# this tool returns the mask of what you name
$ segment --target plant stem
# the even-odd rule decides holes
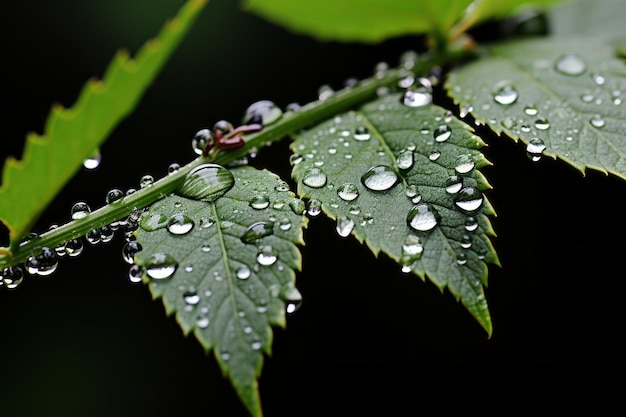
[[[200,156],[174,173],[158,180],[150,186],[140,189],[118,201],[94,211],[83,218],[71,221],[23,243],[15,243],[8,249],[0,247],[0,270],[10,265],[16,265],[24,261],[30,256],[39,252],[43,247],[54,248],[85,235],[91,230],[102,227],[127,216],[134,210],[144,208],[176,190],[191,170],[199,165],[210,162],[225,165],[246,157],[251,151],[259,149],[272,142],[278,141],[302,129],[317,123],[376,97],[379,88],[396,86],[399,80],[409,75],[407,69],[392,69],[379,76],[364,80],[357,85],[336,92],[327,99],[315,101],[303,106],[299,110],[285,113],[281,119],[258,132],[244,136],[245,143],[241,148],[211,153],[206,157]],[[417,61],[411,71],[415,75],[423,74],[435,66],[453,62],[467,56],[467,51],[452,51],[432,56],[427,56]]]

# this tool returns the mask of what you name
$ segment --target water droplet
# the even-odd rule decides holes
[[[454,175],[447,179],[445,188],[448,193],[450,194],[454,194],[458,193],[461,189],[463,185],[463,182],[461,177]]]
[[[58,257],[54,251],[47,247],[43,247],[38,255],[29,257],[26,262],[26,268],[28,273],[33,274],[44,276],[50,275],[52,273],[56,270],[58,263]]]
[[[466,220],[465,225],[465,229],[470,232],[474,231],[478,228],[478,224],[477,220],[473,216],[469,216]]]
[[[484,199],[481,192],[476,189],[472,187],[465,187],[458,192],[455,197],[455,205],[464,211],[468,212],[472,212],[478,209],[482,206]]]
[[[203,164],[191,170],[187,175],[184,181],[176,192],[180,195],[196,200],[211,202],[216,200],[222,196],[233,187],[235,181],[233,175],[228,169],[216,164]]]
[[[363,126],[359,126],[355,128],[353,136],[355,140],[360,141],[365,141],[369,140],[371,136],[369,131],[367,127]]]
[[[4,268],[0,274],[0,287],[4,285],[9,289],[14,289],[18,287],[23,281],[24,275],[23,270],[18,266],[12,266],[10,267]]]
[[[90,207],[84,202],[77,202],[72,206],[71,211],[71,218],[74,220],[80,219],[86,217],[91,211]]]
[[[322,209],[322,202],[319,200],[315,199],[311,199],[308,203],[307,208],[307,214],[311,217],[315,217],[319,215],[321,213]]]
[[[597,128],[601,128],[605,126],[606,123],[604,119],[599,115],[594,115],[590,120],[591,125]]]
[[[534,116],[538,114],[538,108],[534,105],[530,104],[532,105],[527,105],[524,109],[524,113],[530,116]]]
[[[260,265],[267,266],[272,265],[276,262],[277,258],[271,245],[261,245],[259,249],[257,256],[257,261]]]
[[[261,100],[251,104],[246,110],[242,122],[244,124],[259,124],[266,126],[274,123],[282,117],[283,113],[281,109],[273,102],[269,100]]]
[[[434,161],[438,160],[441,155],[441,152],[437,150],[432,150],[429,155],[428,159],[434,162]]]
[[[190,288],[183,293],[183,298],[184,302],[188,305],[197,305],[201,300],[200,296],[197,293],[194,288]]]
[[[505,105],[510,105],[516,102],[519,96],[517,91],[512,84],[508,81],[501,81],[494,87],[493,94],[493,98],[498,104]]]
[[[268,207],[270,203],[269,197],[267,195],[263,194],[257,194],[252,197],[249,204],[253,209],[260,210],[264,209]]]
[[[83,242],[82,240],[77,238],[78,239],[73,239],[67,242],[64,246],[64,250],[66,254],[70,257],[75,257],[81,254],[83,250],[84,246]]]
[[[89,157],[84,160],[83,164],[84,168],[91,170],[97,169],[101,162],[101,155],[99,149],[96,149]]]
[[[110,226],[106,225],[98,229],[98,230],[100,234],[100,241],[104,243],[109,242],[113,239],[114,235],[114,230]]]
[[[203,244],[201,247],[201,251],[204,253],[209,253],[211,250],[211,246],[208,244]]]
[[[174,162],[175,163],[171,163],[168,167],[168,175],[171,175],[175,173],[180,169],[180,165],[179,164]]]
[[[145,271],[148,276],[153,279],[158,280],[169,278],[173,275],[179,265],[174,258],[168,254],[161,252],[151,254],[145,265]]]
[[[262,347],[262,342],[258,341],[256,341],[251,344],[251,349],[256,350],[260,350]]]
[[[289,160],[290,165],[293,166],[297,165],[298,164],[303,161],[303,156],[297,153],[293,153],[295,154],[290,155]]]
[[[582,74],[586,71],[586,65],[583,59],[577,55],[572,53],[566,53],[557,58],[555,65],[555,70],[565,75],[572,76],[578,76]]]
[[[333,88],[328,85],[322,85],[318,90],[318,99],[321,101],[327,100],[329,98],[334,95],[335,91],[334,92]]]
[[[193,228],[195,224],[191,218],[183,214],[175,214],[168,219],[167,224],[167,228],[169,232],[175,235],[183,235],[189,233]]]
[[[354,221],[348,217],[344,216],[341,216],[337,218],[336,230],[339,236],[344,237],[349,236],[353,229],[355,225]]]
[[[407,222],[410,227],[418,231],[431,231],[438,223],[438,214],[433,208],[426,204],[419,204],[412,207],[409,211],[407,217]]]
[[[516,126],[516,121],[509,117],[505,117],[501,122],[501,124],[504,128],[509,129],[511,129]]]
[[[536,129],[541,130],[545,130],[549,129],[550,125],[547,119],[543,118],[540,118],[536,120],[534,124]]]
[[[460,243],[461,247],[465,249],[469,249],[472,245],[472,240],[470,236],[468,235],[463,235]]]
[[[432,102],[432,84],[427,78],[421,77],[417,79],[416,85],[406,90],[402,99],[402,103],[409,107],[422,107],[427,105]]]
[[[404,265],[408,265],[421,258],[423,251],[423,246],[418,236],[413,234],[409,234],[405,239],[402,246],[402,262]]]
[[[373,191],[385,191],[391,189],[398,181],[398,176],[393,169],[385,165],[379,165],[371,168],[360,178],[364,186]]]
[[[147,231],[152,231],[157,230],[166,226],[169,219],[164,215],[160,213],[150,213],[149,215],[145,215],[141,217],[140,224],[141,228]]]
[[[191,145],[192,143],[192,148],[196,154],[201,155],[203,152],[207,144],[213,141],[213,136],[211,130],[205,128],[200,130],[196,132],[192,140]]]
[[[543,155],[544,150],[545,152],[546,146],[542,139],[536,138],[532,138],[527,145],[526,150],[528,157],[534,162],[539,161]]]
[[[396,163],[397,163],[399,169],[403,170],[407,170],[411,168],[413,166],[414,160],[414,155],[413,151],[406,149],[405,149],[401,151],[398,155]]]
[[[437,142],[443,142],[450,138],[452,132],[451,128],[447,125],[442,125],[438,127],[433,131],[434,140]]]
[[[142,250],[141,244],[133,240],[131,240],[126,242],[122,249],[122,257],[125,262],[129,264],[133,264],[135,255]]]
[[[475,164],[471,156],[466,154],[461,154],[463,155],[458,156],[456,160],[455,171],[460,174],[464,174],[468,173],[474,169]]]
[[[128,277],[130,282],[133,283],[139,283],[142,281],[142,277],[144,272],[143,268],[138,265],[133,265],[129,268]]]
[[[300,308],[302,301],[302,295],[291,281],[280,289],[280,298],[286,302],[287,306],[286,310],[288,314],[294,313],[298,309]]]
[[[105,198],[105,200],[107,204],[112,204],[121,201],[121,200],[124,196],[124,194],[122,190],[118,189],[111,189],[107,194]]]
[[[154,179],[151,175],[147,174],[146,173],[140,180],[140,188],[145,188],[150,186],[154,183]]]
[[[237,278],[243,280],[244,280],[248,279],[251,275],[251,271],[249,267],[245,265],[244,265],[237,269],[236,274]]]
[[[101,242],[101,237],[100,230],[98,229],[92,229],[85,235],[85,238],[90,244],[95,245]]]
[[[263,237],[273,234],[274,222],[269,222],[259,221],[261,222],[256,222],[250,225],[243,234],[240,240],[245,243],[252,243]]]
[[[340,198],[345,201],[352,201],[359,197],[359,193],[358,189],[355,184],[351,183],[344,183],[337,189],[337,193]]]
[[[223,136],[226,135],[232,131],[234,130],[234,128],[233,124],[226,120],[219,120],[214,124],[213,129],[213,131],[217,137],[217,135]]]
[[[460,265],[465,265],[467,262],[467,256],[463,253],[461,253],[457,255],[457,264]]]
[[[327,176],[321,168],[315,167],[309,167],[305,172],[303,176],[302,182],[306,185],[313,188],[321,188],[326,184],[327,180]]]

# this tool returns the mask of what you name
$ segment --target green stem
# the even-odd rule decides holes
[[[117,202],[106,205],[83,218],[72,221],[42,234],[35,238],[20,244],[14,244],[8,250],[0,247],[0,269],[23,262],[30,256],[40,251],[42,247],[54,248],[85,235],[91,230],[104,226],[127,216],[134,210],[149,206],[157,200],[175,191],[193,168],[204,163],[212,162],[223,165],[227,165],[246,156],[253,150],[262,148],[269,143],[278,141],[293,133],[331,117],[376,97],[379,88],[397,85],[398,81],[407,75],[407,70],[392,69],[380,77],[373,77],[363,81],[356,86],[346,88],[335,93],[327,99],[312,102],[293,112],[288,112],[277,122],[256,133],[246,135],[244,146],[235,150],[221,151],[206,157],[199,157],[174,173],[155,182],[150,186],[140,189]],[[417,62],[411,71],[415,74],[422,74],[435,66],[453,62],[468,55],[466,51],[452,51],[447,53],[427,57]]]

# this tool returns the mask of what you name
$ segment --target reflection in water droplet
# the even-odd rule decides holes
[[[417,83],[411,88],[406,90],[402,99],[403,104],[409,107],[422,107],[427,105],[432,102],[432,86],[430,81],[427,78],[421,77],[417,79]]]
[[[474,169],[475,164],[471,156],[466,154],[461,154],[463,155],[458,156],[456,162],[455,171],[460,174],[466,174]]]
[[[56,270],[58,263],[58,257],[54,250],[47,247],[43,247],[38,255],[34,256],[30,256],[25,263],[26,267],[28,273],[33,274],[44,276],[47,276],[51,274]]]
[[[410,227],[418,231],[431,231],[438,223],[438,214],[433,207],[426,204],[418,204],[410,209],[407,216],[407,222]]]
[[[414,161],[414,152],[408,149],[404,149],[398,154],[397,161],[398,168],[402,170],[406,170],[410,169],[413,165]]]
[[[555,70],[565,75],[572,76],[577,76],[583,74],[586,70],[586,65],[582,58],[575,54],[571,53],[567,53],[557,58],[555,65]]]
[[[213,140],[212,134],[211,130],[207,129],[202,129],[197,131],[194,136],[191,143],[193,151],[200,156],[202,154],[207,144]]]
[[[493,94],[493,98],[498,104],[505,105],[510,105],[516,102],[519,96],[517,91],[510,82],[506,81],[501,81],[494,87]]]
[[[233,187],[235,181],[233,175],[228,169],[216,164],[203,164],[191,170],[187,175],[184,181],[175,193],[196,200],[211,202],[222,196]]]
[[[67,242],[64,246],[64,250],[66,254],[70,257],[75,257],[81,254],[83,250],[84,246],[83,242],[81,239],[77,238],[78,239],[73,239]]]
[[[125,262],[129,264],[133,264],[135,255],[142,250],[141,244],[133,240],[131,240],[126,242],[122,249],[122,257]]]
[[[546,146],[542,139],[536,138],[532,138],[527,145],[526,149],[527,155],[533,162],[539,161],[543,155],[544,150],[545,152]]]
[[[90,207],[84,202],[77,202],[72,206],[71,211],[71,218],[75,220],[83,218],[87,216],[91,211]]]
[[[369,131],[367,127],[363,126],[359,126],[355,128],[353,136],[355,140],[360,141],[364,141],[369,140],[371,136]]]
[[[144,266],[146,274],[151,278],[157,280],[165,279],[171,277],[177,269],[178,264],[175,259],[168,254],[161,252],[151,254]]]
[[[24,273],[21,267],[17,266],[13,266],[5,268],[1,271],[0,276],[0,287],[4,286],[9,289],[14,289],[18,287],[23,281]]]
[[[261,221],[253,223],[249,226],[241,237],[241,241],[245,243],[252,243],[263,237],[273,234],[274,222],[267,222]]]
[[[195,224],[191,218],[183,214],[176,214],[169,218],[167,224],[167,228],[169,232],[175,235],[183,235],[189,233],[193,228]]]
[[[433,133],[434,139],[437,142],[443,142],[450,138],[452,132],[451,128],[447,125],[441,125],[435,129]]]
[[[340,186],[337,190],[337,194],[342,200],[347,201],[352,201],[359,197],[359,193],[358,189],[355,184],[351,183],[345,183]]]
[[[371,168],[360,178],[364,186],[370,190],[375,191],[385,191],[391,189],[398,181],[398,176],[393,169],[385,165],[379,165]]]
[[[124,194],[122,190],[118,189],[111,189],[107,194],[105,198],[106,203],[109,204],[113,204],[113,203],[121,201],[121,200],[124,196]]]
[[[306,185],[313,188],[319,188],[323,187],[326,183],[327,179],[326,175],[322,169],[317,167],[309,167],[305,172],[303,176],[302,182]]]
[[[348,217],[344,216],[340,216],[337,220],[336,229],[338,235],[342,237],[346,237],[350,234],[353,229],[355,225],[354,221]]]
[[[128,277],[130,282],[133,283],[140,283],[142,280],[142,278],[144,271],[139,265],[133,265],[129,268]]]
[[[455,205],[464,211],[468,212],[472,212],[478,209],[482,206],[483,202],[483,197],[481,192],[476,189],[472,187],[465,187],[458,192],[455,197]]]

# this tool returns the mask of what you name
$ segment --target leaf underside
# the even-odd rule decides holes
[[[193,200],[176,194],[168,196],[151,206],[142,218],[142,224],[152,226],[136,230],[136,238],[143,248],[135,257],[135,262],[146,270],[144,277],[154,298],[162,298],[168,315],[174,314],[185,334],[192,332],[207,351],[214,350],[216,358],[224,374],[229,377],[240,398],[254,416],[261,416],[261,409],[256,377],[260,374],[263,362],[263,353],[271,353],[272,332],[271,325],[285,327],[285,303],[298,302],[300,295],[294,285],[295,271],[301,269],[301,259],[297,244],[303,244],[302,230],[306,225],[303,202],[295,197],[286,184],[273,174],[248,167],[232,169],[236,184],[222,197],[213,202]],[[175,261],[176,271],[166,279],[151,279],[148,273],[155,254]],[[195,224],[189,232],[178,235],[169,231],[167,220],[177,215],[185,215]],[[258,259],[261,250],[267,257],[261,263]],[[257,234],[252,236],[245,231],[252,227]],[[266,261],[272,256],[278,256],[274,262]]]
[[[483,288],[487,283],[487,263],[500,263],[488,238],[494,233],[487,216],[495,213],[481,192],[491,187],[478,169],[489,164],[479,150],[484,144],[467,126],[436,105],[417,108],[407,107],[401,103],[401,95],[394,94],[376,100],[356,110],[340,115],[297,136],[291,146],[296,155],[292,175],[297,180],[299,197],[309,198],[309,204],[321,203],[321,208],[329,217],[337,220],[337,231],[342,236],[352,235],[365,244],[377,255],[382,251],[408,270],[422,278],[426,276],[441,290],[447,288],[490,334],[492,326]],[[394,171],[400,180],[388,190],[372,191],[362,180],[364,174],[373,166],[386,166]],[[430,231],[417,230],[409,225],[412,209],[423,204],[439,219],[438,224]],[[454,200],[461,195],[461,188],[478,190],[483,203],[476,211],[467,213],[457,207]],[[445,141],[435,141],[436,131],[444,125],[451,129],[451,136]],[[458,159],[473,164],[474,168],[460,174],[454,169],[460,164]],[[453,193],[446,191],[450,178],[454,176],[461,186]],[[321,173],[327,178],[323,184],[314,181]],[[364,128],[370,133],[368,140],[361,136]],[[407,154],[412,165],[407,169]],[[477,229],[467,225],[478,223]],[[434,152],[441,155],[434,161]]]
[[[489,48],[489,56],[452,71],[446,84],[449,94],[462,108],[469,109],[477,121],[487,124],[494,131],[526,143],[538,137],[545,145],[544,155],[562,159],[582,172],[589,168],[626,178],[626,103],[626,68],[623,61],[617,58],[612,47],[598,43],[596,39],[570,37],[566,39],[552,38],[511,42]],[[509,101],[512,90],[518,97],[511,104],[500,104],[502,87],[507,86]]]
[[[9,229],[12,245],[29,231],[41,212],[82,165],[107,138],[118,123],[130,113],[181,40],[207,0],[189,0],[179,11],[176,17],[168,22],[156,38],[146,43],[138,52],[134,61],[122,50],[115,56],[101,81],[93,79],[86,84],[74,106],[68,109],[57,106],[52,107],[42,136],[32,133],[27,136],[22,159],[8,158],[4,167],[0,192],[0,218]]]

